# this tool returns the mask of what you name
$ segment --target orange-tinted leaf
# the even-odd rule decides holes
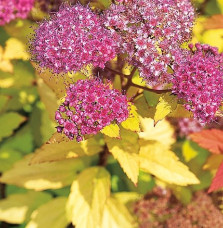
[[[221,14],[217,15],[214,15],[206,20],[204,23],[204,28],[207,29],[219,29],[223,28],[223,15]]]
[[[208,191],[208,193],[213,192],[213,191],[218,190],[218,189],[223,187],[223,162],[222,162],[218,169],[218,170],[214,178]]]
[[[211,152],[215,154],[223,154],[223,131],[221,130],[216,129],[212,129],[210,130],[204,130],[197,133],[194,133],[190,135],[191,139],[197,143],[202,147],[209,150]]]

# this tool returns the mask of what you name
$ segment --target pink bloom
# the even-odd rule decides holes
[[[12,20],[16,19],[17,18],[22,18],[22,19],[26,18],[28,14],[31,10],[34,4],[34,0],[1,0],[0,3],[0,25],[4,25]]]
[[[117,43],[113,39],[110,31],[104,28],[100,20],[97,15],[93,13],[89,7],[85,7],[79,4],[73,6],[65,5],[61,6],[58,12],[53,15],[50,20],[43,21],[37,29],[31,45],[32,47],[31,53],[32,52],[34,60],[38,62],[40,66],[49,68],[56,73],[76,71],[89,64],[93,64],[93,66],[103,68],[105,63],[116,56],[117,48]]]
[[[74,84],[72,84],[68,87],[65,102],[61,105],[56,113],[55,118],[59,125],[57,129],[59,133],[63,132],[68,138],[72,139],[75,137],[77,141],[82,141],[84,134],[95,134],[103,128],[113,122],[117,123],[121,123],[122,121],[126,120],[129,114],[127,98],[123,95],[117,90],[109,88],[110,84],[104,84],[99,80],[92,79],[88,80],[79,80]],[[86,90],[82,90],[83,87]]]
[[[174,66],[174,74],[172,79],[173,87],[173,93],[177,94],[179,98],[183,99],[188,103],[185,105],[186,109],[187,109],[193,112],[195,118],[197,118],[200,122],[207,123],[215,119],[215,114],[221,104],[223,96],[223,54],[218,54],[218,49],[207,45],[196,44],[196,49],[192,45],[188,46],[192,49],[189,51],[183,50],[176,55],[176,60]]]

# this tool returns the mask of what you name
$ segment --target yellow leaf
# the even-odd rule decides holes
[[[19,40],[15,38],[11,37],[6,41],[6,45],[5,50],[3,57],[6,60],[10,60],[17,59],[28,60],[30,56],[29,55],[24,44]]]
[[[36,210],[32,213],[30,222],[27,224],[26,228],[66,228],[69,223],[69,222],[66,216],[66,206],[67,198],[65,197],[58,197],[54,199],[41,206]]]
[[[128,205],[141,199],[143,196],[136,192],[117,192],[119,193],[115,193],[114,196],[116,198],[122,203],[127,206]]]
[[[187,141],[184,141],[182,148],[182,153],[186,162],[188,162],[192,159],[196,157],[198,155],[198,151],[194,149],[191,145],[189,140],[185,140]]]
[[[177,100],[176,96],[172,95],[169,93],[165,93],[159,98],[159,102],[156,107],[156,110],[154,118],[155,123],[156,123],[161,120],[165,118],[166,116],[177,108]]]
[[[121,134],[121,139],[115,139],[107,137],[105,139],[106,142],[109,150],[111,152],[115,159],[117,159],[124,171],[131,180],[136,184],[138,180],[139,170],[139,160],[138,155],[139,151],[138,136],[136,133],[122,129]]]
[[[219,48],[219,52],[222,52],[223,50],[223,29],[212,29],[205,31],[203,34],[203,42],[208,44],[212,46],[218,47]]]
[[[149,143],[143,140],[140,140],[140,168],[144,171],[150,173],[154,175],[160,179],[168,183],[173,184],[184,186],[191,184],[199,184],[199,181],[193,173],[189,171],[188,167],[181,162],[179,160],[177,156],[171,151],[166,149],[166,147],[159,143]]]
[[[177,106],[175,110],[168,115],[168,117],[183,118],[189,118],[193,117],[193,113],[185,109],[185,107],[181,104],[177,104]]]
[[[68,199],[67,210],[68,214],[76,228],[97,228],[101,224],[103,212],[106,200],[109,196],[110,192],[110,174],[104,168],[100,167],[90,167],[92,168],[85,169],[72,184],[71,191],[70,195]]]
[[[35,68],[37,68],[36,74],[41,78],[43,79],[43,80],[49,88],[51,88],[54,93],[55,93],[57,98],[61,98],[65,96],[66,92],[66,89],[69,84],[72,84],[76,82],[77,80],[82,79],[86,79],[86,76],[78,72],[74,74],[68,73],[70,74],[63,74],[57,75],[53,74],[50,70],[41,68],[41,73],[38,65],[34,63],[32,63]]]
[[[139,118],[137,112],[137,108],[133,105],[130,103],[129,106],[130,108],[129,112],[129,116],[126,120],[121,123],[122,127],[128,130],[135,131],[137,132],[140,131]]]
[[[9,197],[0,201],[0,220],[3,221],[14,224],[17,224],[22,223],[28,220],[29,220],[31,213],[37,208],[44,203],[48,202],[51,198],[51,195],[48,194],[43,192],[35,192],[31,191],[24,194],[17,194],[9,195]]]
[[[56,189],[61,188],[70,184],[71,184],[77,173],[81,171],[85,166],[85,160],[77,158],[78,159],[69,159],[62,161],[50,163],[37,164],[33,165],[29,165],[30,159],[33,155],[28,155],[23,159],[15,163],[13,168],[7,171],[1,176],[0,181],[4,183],[9,184],[15,185],[29,189],[33,189],[39,191],[47,189]]]
[[[41,148],[38,148],[35,152],[33,157],[31,160],[30,164],[35,164],[39,163],[57,161],[71,158],[75,158],[88,155],[89,156],[99,153],[102,149],[102,148],[96,140],[95,138],[91,138],[89,139],[78,143],[75,141],[63,141],[59,143],[48,143],[44,144]]]
[[[154,123],[153,119],[149,118],[140,118],[140,120],[143,132],[140,132],[139,135],[140,138],[145,140],[156,141],[160,142],[160,143],[169,147],[175,142],[174,134],[174,130],[173,128],[168,121],[164,120],[160,121],[154,127]]]
[[[203,167],[204,170],[208,170],[215,171],[218,169],[220,165],[223,160],[223,155],[221,154],[211,154],[208,158],[204,166]]]
[[[120,228],[122,227],[127,228],[131,228],[136,227],[136,224],[132,216],[124,205],[120,201],[113,197],[111,197],[107,199],[104,210],[101,228]]]
[[[120,132],[120,130],[118,125],[116,124],[111,124],[103,128],[100,132],[110,137],[115,138],[119,138],[120,136],[119,130]]]

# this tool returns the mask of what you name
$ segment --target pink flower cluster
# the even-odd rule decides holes
[[[80,70],[84,65],[92,64],[95,66],[103,68],[105,63],[116,56],[117,46],[117,42],[113,40],[111,32],[103,27],[101,22],[97,15],[92,12],[90,8],[78,4],[71,6],[65,4],[60,7],[58,12],[52,16],[50,20],[44,20],[37,29],[35,36],[32,42],[32,49],[31,51],[34,57],[34,60],[40,64],[40,67],[50,68],[55,73],[67,72]]]
[[[67,90],[67,95],[63,104],[59,108],[55,115],[55,118],[59,125],[57,128],[57,132],[62,132],[71,140],[75,137],[78,142],[83,140],[83,136],[87,134],[95,134],[103,128],[113,122],[120,123],[126,119],[129,115],[127,98],[118,91],[114,89],[110,89],[110,84],[104,84],[99,80],[93,79],[88,80],[78,80],[75,84],[71,84]]]
[[[139,68],[140,74],[150,85],[154,85],[160,82],[164,82],[170,76],[167,72],[167,67],[171,64],[172,60],[171,56],[172,56],[182,43],[189,40],[191,35],[191,30],[193,26],[194,18],[194,10],[189,0],[120,0],[118,4],[112,4],[110,8],[104,13],[103,17],[104,25],[109,28],[115,33],[121,36],[122,40],[120,47],[121,51],[128,54],[128,58],[131,63]]]
[[[197,118],[200,122],[207,123],[213,120],[216,112],[221,104],[223,96],[223,54],[218,54],[218,49],[207,45],[195,44],[196,48],[189,44],[190,50],[186,51],[182,51],[177,55],[176,55],[174,67],[174,74],[172,79],[173,87],[172,89],[174,93],[178,95],[178,97],[184,99],[187,103],[185,106],[187,110],[189,110],[193,112],[195,118]]]
[[[34,0],[0,0],[0,24],[1,26],[4,25],[12,20],[16,19],[17,18],[22,18],[22,19],[26,18],[28,14],[31,10],[34,4]]]

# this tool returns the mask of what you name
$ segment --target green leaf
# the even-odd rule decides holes
[[[0,87],[7,88],[11,87],[16,88],[21,88],[27,86],[32,86],[34,81],[34,70],[32,66],[29,62],[26,62],[19,60],[13,65],[14,67],[14,71],[13,73],[1,72],[0,85]],[[7,85],[8,83],[8,87]]]
[[[24,223],[22,222],[28,221],[32,212],[41,205],[47,202],[52,198],[49,194],[41,192],[36,192],[30,191],[24,194],[15,194],[11,195],[7,198],[2,200],[0,200],[0,220],[3,221],[14,224]]]
[[[159,102],[156,107],[156,110],[154,118],[155,123],[156,123],[161,120],[165,118],[168,114],[174,111],[177,107],[177,100],[176,96],[172,95],[169,93],[165,93],[164,95],[163,93],[159,99]]]
[[[106,142],[109,150],[109,152],[111,152],[115,159],[117,159],[124,171],[131,180],[136,184],[138,180],[139,168],[139,160],[138,155],[139,151],[138,136],[136,133],[123,129],[121,131],[121,139],[115,139],[107,137],[105,139]]]
[[[8,112],[10,113],[5,113],[0,116],[0,141],[4,138],[10,136],[13,132],[14,130],[18,128],[20,124],[26,120],[25,117],[22,116],[14,112]]]
[[[45,227],[52,228],[66,228],[69,223],[69,222],[66,216],[66,206],[67,198],[65,197],[58,197],[54,199],[41,206],[32,213],[31,218],[31,219],[27,225],[26,228],[41,228]]]
[[[110,176],[108,172],[104,168],[100,167],[90,167],[92,168],[85,169],[72,184],[71,191],[70,195],[68,199],[67,212],[69,213],[69,217],[72,221],[76,228],[90,228],[97,227],[101,224],[103,211],[104,209],[105,203],[110,193]]]
[[[184,186],[191,184],[197,184],[200,182],[199,181],[193,173],[189,171],[188,167],[181,162],[180,162],[178,158],[172,151],[168,150],[167,149],[166,147],[159,143],[149,143],[143,140],[140,140],[140,166],[143,171],[148,172],[154,175],[160,179],[168,183],[177,185]]]
[[[30,119],[30,122],[32,133],[34,137],[34,143],[39,147],[43,144],[48,141],[51,136],[55,133],[56,129],[54,128],[56,127],[55,122],[51,121],[48,113],[45,108],[44,104],[42,102],[38,102],[34,108]]]
[[[127,209],[124,204],[121,203],[117,198],[111,197],[107,199],[104,210],[101,228],[118,228],[123,227],[128,228],[132,228],[136,227],[136,223],[133,218],[132,216]]]
[[[43,79],[39,78],[38,77],[37,84],[38,92],[40,96],[40,98],[43,103],[45,107],[48,112],[50,118],[53,122],[55,119],[55,113],[58,108],[59,104],[59,102],[57,98],[55,93],[51,90],[51,88],[47,86],[48,85],[44,83]]]
[[[145,97],[147,102],[149,106],[153,107],[157,106],[157,105],[159,102],[159,100],[161,96],[160,94],[156,94],[156,93],[149,91],[145,91],[145,90],[143,91],[144,97]]]
[[[13,150],[7,149],[2,149],[1,147],[0,152],[0,172],[6,171],[6,170],[10,169],[15,162],[21,159],[21,154],[18,152]]]
[[[75,141],[63,141],[58,143],[54,142],[55,143],[47,143],[45,144],[41,147],[36,150],[34,155],[30,163],[31,164],[35,164],[39,163],[57,161],[66,159],[71,158],[75,158],[83,156],[90,156],[99,153],[102,149],[102,145],[101,147],[94,137],[89,139],[82,142],[78,143]]]
[[[29,165],[30,160],[33,155],[28,155],[21,160],[15,163],[13,168],[3,173],[0,179],[0,181],[7,184],[11,184],[15,185],[29,189],[33,189],[39,191],[47,189],[56,189],[64,187],[71,184],[76,175],[88,165],[90,161],[87,157],[84,159],[69,159],[62,161],[50,163],[45,163],[33,165]]]
[[[120,132],[120,130],[118,125],[116,124],[111,124],[103,128],[100,132],[103,133],[103,134],[113,138],[119,138],[120,136],[119,130]]]
[[[27,124],[15,133],[14,137],[11,137],[7,138],[1,146],[1,149],[11,150],[15,150],[21,152],[22,154],[26,154],[32,152],[33,150],[33,138],[31,132],[30,126],[31,125]]]
[[[0,95],[0,113],[3,111],[10,98],[9,96],[4,95]]]

